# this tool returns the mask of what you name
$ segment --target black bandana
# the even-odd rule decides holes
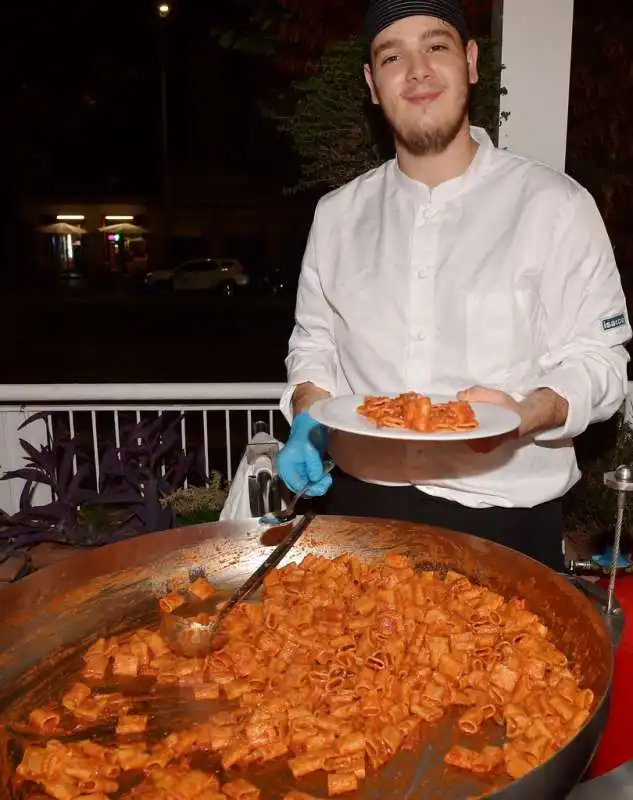
[[[435,17],[453,26],[458,32],[465,43],[469,38],[468,30],[463,10],[458,0],[370,0],[365,24],[366,45],[368,49],[378,34],[397,21],[411,16],[420,15]]]

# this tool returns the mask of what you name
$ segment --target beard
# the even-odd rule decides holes
[[[468,114],[470,95],[470,86],[467,82],[465,91],[460,94],[459,103],[450,117],[442,122],[437,124],[428,121],[410,125],[406,126],[402,125],[398,126],[394,121],[388,119],[396,144],[414,156],[420,156],[437,155],[443,153],[455,139],[463,127],[468,118]]]

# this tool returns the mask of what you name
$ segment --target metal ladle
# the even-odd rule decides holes
[[[220,602],[212,596],[210,608],[209,601],[203,601],[187,603],[164,615],[161,622],[161,634],[177,652],[188,657],[203,656],[214,650],[220,649],[226,642],[226,637],[222,635],[221,626],[228,615],[238,603],[244,602],[261,587],[265,578],[282,560],[299,539],[314,518],[314,513],[307,513],[292,529],[271,554],[260,566],[219,608]]]

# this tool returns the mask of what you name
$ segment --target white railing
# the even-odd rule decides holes
[[[20,425],[37,412],[55,412],[57,418],[65,420],[70,436],[83,435],[85,447],[93,460],[95,474],[98,480],[100,456],[105,442],[120,446],[122,422],[139,421],[147,415],[170,411],[182,412],[181,441],[185,451],[192,435],[203,449],[206,475],[212,470],[219,470],[229,481],[253,432],[255,421],[263,421],[270,433],[282,439],[286,437],[288,427],[277,407],[284,383],[164,384],[142,384],[94,384],[0,385],[0,474],[23,467],[25,454],[19,440],[24,439],[37,447],[46,442],[48,432],[45,420],[34,423],[21,430]],[[18,509],[22,484],[20,480],[0,481],[0,508],[10,514]],[[629,389],[624,410],[626,423],[633,425],[633,382],[629,382]],[[36,495],[38,502],[46,502],[46,492],[40,489]]]
[[[163,412],[177,412],[182,414],[179,431],[184,452],[193,444],[202,448],[206,475],[215,469],[230,480],[246,445],[252,436],[254,424],[261,421],[272,435],[285,438],[287,427],[277,405],[285,384],[273,383],[180,384],[149,384],[94,384],[0,385],[0,474],[23,467],[25,452],[19,440],[23,439],[37,447],[45,443],[50,432],[50,420],[36,421],[19,431],[20,426],[35,413],[52,412],[56,424],[64,425],[69,435],[80,440],[82,451],[88,453],[94,467],[95,479],[99,479],[100,460],[106,447],[113,445],[120,447],[123,428]],[[9,513],[17,512],[23,482],[18,480],[0,481],[0,508]],[[51,495],[41,487],[36,496],[38,502],[46,502]]]

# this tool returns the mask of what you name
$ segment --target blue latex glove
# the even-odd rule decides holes
[[[324,495],[333,483],[330,475],[324,475],[322,458],[327,446],[327,429],[311,417],[308,412],[302,412],[294,418],[287,443],[280,451],[277,457],[277,466],[279,474],[287,487],[295,493],[302,490],[309,484],[313,484],[305,494],[309,497],[316,497]]]

